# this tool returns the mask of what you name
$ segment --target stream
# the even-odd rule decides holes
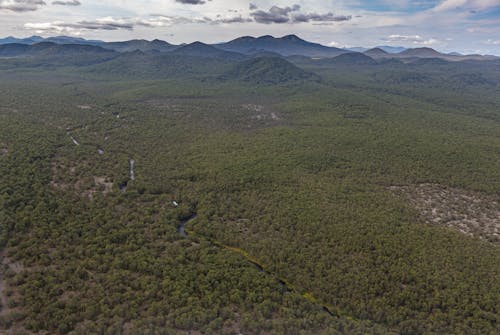
[[[188,234],[185,229],[187,224],[196,218],[197,214],[193,214],[188,217],[180,221],[180,223],[177,228],[177,230],[182,237],[188,237]]]
[[[134,181],[135,179],[135,171],[134,173],[135,165],[135,160],[131,159],[129,160],[130,168],[130,180]]]
[[[270,276],[274,278],[277,283],[283,288],[285,292],[298,294],[303,295],[284,280],[278,277],[273,273],[267,270],[260,264],[254,260],[250,259],[245,253],[244,251],[238,251],[234,248],[229,247],[211,239],[201,235],[197,235],[199,236],[211,243],[211,244],[220,248],[239,253],[247,261],[253,265],[258,271]],[[177,231],[182,237],[187,238],[189,235],[186,230],[186,226],[193,220],[198,216],[195,212],[188,217],[180,221],[180,223],[177,227]],[[312,303],[320,306],[323,311],[333,317],[337,317],[337,314],[331,311],[331,309],[327,306],[320,304],[319,303],[306,298],[306,299]]]
[[[79,146],[80,145],[73,136],[70,136],[70,138],[75,145]]]

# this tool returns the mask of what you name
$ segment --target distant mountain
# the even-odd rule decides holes
[[[276,57],[262,57],[258,58],[253,58],[239,63],[232,69],[220,78],[228,80],[236,80],[256,84],[279,84],[308,81],[319,81],[319,77],[302,69],[282,58]]]
[[[388,53],[393,54],[397,54],[402,52],[408,49],[404,47],[394,46],[378,46],[375,48],[378,48]]]
[[[362,53],[354,52],[346,53],[333,58],[327,59],[322,59],[317,61],[323,64],[340,65],[375,65],[378,63],[374,59]]]
[[[34,45],[48,42],[58,45],[79,45],[92,46],[121,53],[139,50],[148,53],[172,53],[179,55],[202,57],[212,57],[230,60],[241,60],[246,57],[290,57],[295,56],[311,58],[333,58],[340,55],[355,52],[362,53],[378,61],[388,58],[397,58],[405,62],[421,58],[440,58],[449,61],[475,60],[482,61],[499,59],[494,56],[472,55],[462,55],[456,52],[445,54],[430,48],[424,48],[406,49],[402,47],[386,46],[380,46],[369,50],[361,47],[351,48],[350,50],[324,46],[320,44],[308,42],[295,35],[289,35],[279,38],[267,35],[258,38],[246,36],[224,43],[210,45],[199,42],[188,44],[174,45],[164,41],[156,39],[152,41],[138,39],[118,42],[106,42],[98,40],[88,40],[83,38],[66,36],[58,36],[45,38],[38,36],[33,36],[26,38],[16,38],[11,36],[0,40],[0,45],[17,44],[2,49],[0,56],[7,57],[15,57],[34,50],[25,50],[19,45]],[[70,51],[70,49],[61,49],[56,52]],[[304,59],[300,60],[296,59],[292,61],[307,61]],[[100,52],[97,48],[92,52]],[[361,56],[356,56],[360,62]],[[90,49],[83,52],[88,53]],[[346,56],[346,60],[351,56]]]
[[[87,40],[83,38],[74,37],[62,36],[58,36],[54,37],[50,37],[42,40],[48,42],[52,42],[58,44],[72,44],[91,45],[99,45],[105,43],[104,41],[96,40]]]
[[[229,42],[215,45],[218,48],[229,51],[237,52],[245,54],[252,54],[265,51],[278,53],[283,56],[300,55],[311,57],[334,57],[348,51],[342,49],[324,46],[319,44],[308,42],[295,35],[288,35],[280,38],[276,38],[272,36],[267,35],[256,38],[248,36],[238,38]]]
[[[347,48],[346,50],[354,52],[358,52],[362,53],[368,50],[368,48],[360,47],[350,47],[352,48]]]
[[[21,56],[53,56],[68,55],[68,54],[81,56],[81,55],[89,53],[93,54],[110,53],[110,51],[97,46],[73,44],[63,44],[63,45],[50,42],[42,42],[30,45],[26,44],[19,44],[17,43],[0,45],[0,56],[6,57]]]
[[[398,56],[403,57],[407,57],[426,58],[440,58],[448,56],[446,55],[441,53],[431,48],[425,47],[421,47],[423,48],[419,48],[409,49],[404,51],[398,54]]]
[[[154,51],[165,52],[169,52],[179,47],[160,40],[156,39],[152,41],[142,40],[132,40],[120,42],[104,42],[99,44],[101,47],[112,50],[120,52],[129,52],[137,50],[145,52]]]
[[[228,70],[234,63],[220,58],[202,58],[200,57],[168,53],[146,53],[136,50],[137,51],[126,53],[120,53],[117,57],[89,68],[85,69],[86,72],[93,73],[103,76],[110,76],[122,78],[155,78],[159,79],[164,78],[177,78],[195,76],[207,77],[217,75]]]
[[[206,44],[201,42],[195,42],[180,47],[170,52],[170,54],[200,57],[209,58],[217,58],[231,60],[237,60],[247,58],[242,54],[237,52],[222,50],[211,45]]]
[[[366,51],[376,49],[380,49],[390,54],[394,53],[394,54],[402,52],[406,50],[407,48],[396,46],[376,46],[376,47],[369,49],[371,48],[360,47],[356,47],[348,48],[348,50],[355,52],[367,53],[366,52]]]
[[[35,44],[10,44],[0,45],[0,57],[6,57],[10,58],[15,57],[22,59],[22,66],[28,67],[51,66],[85,66],[107,61],[117,56],[116,52],[104,49],[98,46],[88,45],[66,44],[57,44],[50,42],[42,42]]]
[[[7,44],[17,43],[18,44],[31,44],[38,43],[44,41],[44,38],[43,38],[39,36],[34,36],[27,38],[17,38],[10,36],[9,37],[2,39],[0,39],[0,45]]]
[[[389,53],[380,48],[375,48],[364,51],[364,54],[370,57],[375,58],[387,57],[389,54]]]

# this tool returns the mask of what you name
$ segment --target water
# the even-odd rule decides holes
[[[130,178],[133,182],[135,179],[135,171],[134,173],[135,165],[135,160],[131,159],[129,160],[130,168]]]

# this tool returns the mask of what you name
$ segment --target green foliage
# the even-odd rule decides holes
[[[495,76],[489,68],[471,64],[469,75],[450,69],[453,65],[405,64],[391,72],[383,65],[344,68],[339,65],[303,64],[308,71],[320,71],[324,81],[257,86],[252,83],[205,81],[186,79],[204,72],[200,66],[185,76],[182,67],[167,80],[153,73],[171,61],[144,55],[149,63],[139,65],[140,54],[130,54],[129,58],[81,68],[57,68],[58,78],[42,69],[0,71],[0,239],[3,261],[2,278],[9,293],[6,313],[1,315],[0,326],[17,333],[84,334],[94,333],[187,334],[192,330],[207,334],[259,333],[288,334],[495,334],[497,329],[500,255],[497,246],[441,227],[423,224],[416,210],[387,190],[390,185],[439,184],[500,196],[499,97],[493,94]],[[270,71],[273,82],[302,69],[263,59],[265,71],[238,72],[238,77],[258,78]],[[218,60],[210,75],[220,75],[233,64]],[[186,239],[176,232],[180,222],[188,218]],[[129,179],[129,159],[136,160],[135,180]],[[119,67],[134,63],[135,67],[117,75]],[[458,82],[461,86],[442,84],[442,79]]]

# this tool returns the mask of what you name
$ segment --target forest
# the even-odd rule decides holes
[[[263,55],[245,60],[225,52],[205,58],[191,51],[189,56],[129,52],[109,59],[106,52],[77,59],[66,55],[2,59],[0,66],[0,334],[454,334],[498,334],[500,295],[500,68],[497,61],[449,62],[423,59],[404,62],[393,60],[366,61],[350,57],[320,61],[304,57]]]

